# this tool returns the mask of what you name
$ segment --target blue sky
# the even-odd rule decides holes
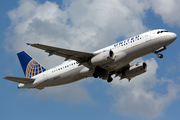
[[[166,49],[163,53],[165,58],[159,59],[156,55],[152,54],[145,56],[133,62],[145,61],[148,65],[148,72],[133,79],[130,83],[126,80],[119,81],[117,78],[110,84],[100,79],[88,78],[71,84],[48,88],[40,91],[33,89],[17,89],[17,83],[1,79],[6,76],[13,76],[24,77],[24,75],[16,55],[17,52],[26,51],[44,66],[48,69],[62,63],[64,59],[56,56],[48,57],[47,54],[40,50],[26,46],[25,42],[36,43],[41,43],[71,49],[92,52],[101,48],[105,47],[123,39],[150,30],[162,28],[175,33],[179,36],[180,26],[179,8],[180,2],[173,0],[153,0],[149,1],[143,0],[113,0],[65,0],[61,1],[51,0],[47,1],[43,0],[10,0],[6,1],[0,1],[0,19],[1,23],[0,32],[0,51],[1,55],[0,94],[1,98],[0,107],[0,118],[3,120],[20,119],[42,119],[46,120],[53,119],[73,119],[77,120],[82,119],[90,120],[95,119],[102,119],[106,120],[113,119],[136,120],[143,119],[151,119],[158,120],[179,119],[180,97],[180,74],[179,76],[180,61],[179,38]]]

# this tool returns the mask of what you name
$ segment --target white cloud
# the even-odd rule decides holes
[[[144,15],[147,4],[141,1],[137,0],[133,2],[113,0],[111,1],[97,0],[90,2],[87,0],[79,0],[71,1],[68,7],[64,6],[64,10],[60,9],[56,3],[47,2],[43,4],[39,4],[32,0],[21,0],[18,8],[11,11],[8,14],[12,22],[11,29],[13,37],[11,38],[11,42],[13,45],[13,49],[17,51],[27,49],[24,43],[29,42],[38,42],[46,44],[55,45],[59,47],[89,51],[93,51],[98,49],[104,46],[114,43],[117,38],[123,36],[131,36],[146,30],[146,27],[142,23],[142,19]],[[132,7],[135,4],[137,4],[137,8]],[[133,4],[127,4],[131,2]]]
[[[128,116],[135,116],[137,117],[142,116],[146,118],[150,119],[158,117],[162,115],[162,111],[177,98],[177,96],[180,91],[179,85],[175,84],[172,80],[168,80],[164,78],[158,79],[157,79],[156,75],[156,71],[158,67],[157,62],[153,59],[149,59],[151,60],[145,60],[148,65],[148,71],[145,73],[132,79],[130,83],[125,80],[120,81],[116,79],[113,83],[112,86],[110,94],[114,96],[115,100],[114,98],[115,103],[113,105],[120,114]],[[160,86],[168,82],[167,89],[164,89]],[[159,91],[157,87],[161,87],[162,90],[168,92],[166,93],[161,93],[160,94],[161,90]]]
[[[178,24],[180,27],[180,18],[179,14],[180,10],[179,4],[180,6],[180,1],[178,0],[157,0],[159,1],[155,0],[152,0],[148,2],[151,4],[153,11],[157,14],[161,16],[164,22],[165,23],[166,23],[172,26],[173,25],[174,25]]]

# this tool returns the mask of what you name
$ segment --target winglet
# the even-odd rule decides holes
[[[25,43],[29,46],[32,44],[30,43]]]

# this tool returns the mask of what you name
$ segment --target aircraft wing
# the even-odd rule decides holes
[[[63,57],[67,58],[65,60],[65,61],[69,59],[75,60],[79,62],[79,63],[85,65],[82,63],[87,62],[88,58],[92,57],[93,56],[95,55],[92,53],[83,52],[71,50],[60,48],[49,46],[37,43],[33,44],[27,43],[28,46],[30,46],[44,50],[45,50],[45,52],[49,53],[49,56],[54,55],[60,56]],[[86,64],[85,66],[87,66]]]
[[[2,78],[5,79],[16,82],[25,84],[28,83],[32,83],[35,79],[30,78],[26,78],[16,77],[7,76],[7,77]]]

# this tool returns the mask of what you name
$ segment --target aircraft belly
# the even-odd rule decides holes
[[[110,65],[112,66],[114,70],[118,70],[129,64],[131,61],[132,60],[125,60],[127,61],[118,62],[114,64]]]
[[[50,79],[46,81],[38,86],[36,87],[48,87],[53,86],[62,85],[70,83],[75,82],[84,78],[86,78],[78,73],[80,73],[80,71],[85,67],[81,66],[83,67],[80,67],[77,69],[64,73],[60,75],[61,76],[56,79]]]

